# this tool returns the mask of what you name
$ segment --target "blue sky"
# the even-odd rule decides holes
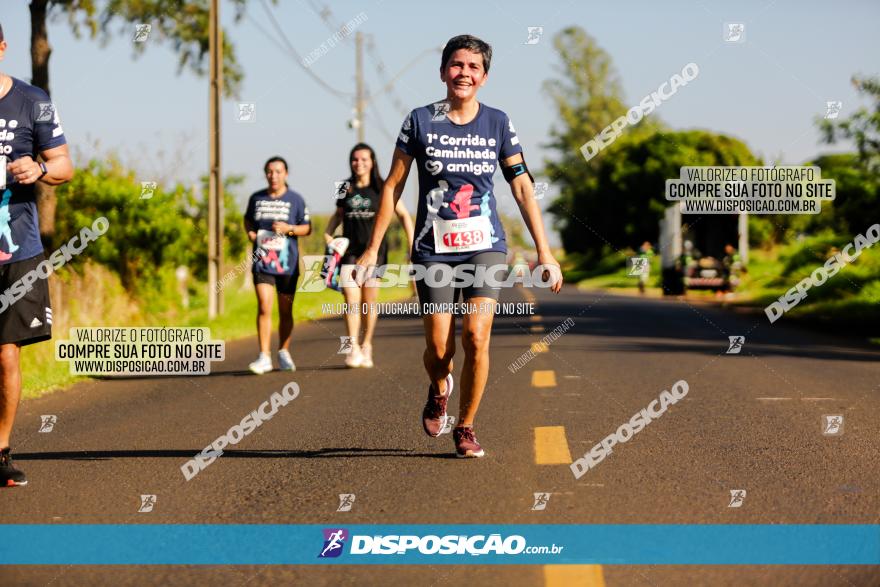
[[[380,1],[330,3],[334,21],[340,25],[363,12],[367,19],[357,29],[373,36],[376,51],[391,76],[422,51],[442,45],[451,36],[468,32],[491,43],[495,52],[489,81],[480,94],[481,101],[507,112],[515,124],[531,166],[538,167],[556,115],[540,85],[555,74],[557,59],[550,40],[556,32],[574,24],[587,30],[611,56],[622,82],[626,104],[633,105],[691,60],[700,65],[700,76],[652,113],[674,129],[700,128],[734,135],[764,158],[797,165],[821,152],[846,149],[846,145],[831,147],[820,144],[813,117],[824,113],[825,100],[842,100],[844,117],[863,104],[849,83],[852,74],[878,74],[880,3],[868,1],[808,2],[769,0],[736,2],[698,1],[593,3],[579,2],[475,2],[411,3]],[[146,53],[135,60],[129,36],[117,38],[105,48],[90,39],[75,40],[63,18],[50,23],[52,89],[69,142],[76,147],[78,160],[115,149],[144,179],[161,178],[192,182],[207,169],[207,80],[176,72],[176,58],[169,46],[149,39]],[[248,124],[235,122],[235,100],[224,101],[223,173],[248,176],[240,200],[264,185],[261,168],[266,158],[279,153],[291,163],[291,186],[303,194],[313,211],[327,212],[333,208],[333,182],[347,174],[347,155],[357,136],[346,126],[354,101],[329,95],[257,28],[272,31],[259,0],[251,0],[248,16],[236,25],[230,4],[223,2],[224,18],[245,74],[240,101],[256,102],[257,122]],[[319,0],[282,0],[272,9],[294,47],[305,56],[333,34],[312,8],[323,6]],[[29,81],[29,18],[26,0],[3,0],[2,23],[10,46],[0,71]],[[409,109],[445,96],[438,74],[439,51],[419,60],[395,85],[394,96]],[[379,96],[366,121],[367,139],[376,149],[384,173],[403,114],[387,96]],[[334,47],[311,67],[318,76],[341,91],[354,93],[354,39]],[[723,43],[722,32],[724,22],[746,23],[746,43]],[[365,57],[366,84],[375,91],[381,86],[373,59]],[[528,26],[544,26],[544,37],[537,45],[525,45]],[[505,186],[498,187],[500,211],[516,213]],[[413,177],[407,189],[407,206],[415,208]]]

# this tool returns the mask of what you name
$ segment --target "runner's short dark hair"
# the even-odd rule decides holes
[[[264,165],[264,173],[266,173],[270,164],[276,162],[281,162],[283,165],[286,172],[288,172],[288,165],[285,159],[279,156],[274,156],[268,159]]]
[[[2,26],[2,24],[0,24],[0,41],[1,43],[4,39],[3,31]]]
[[[472,52],[477,52],[482,55],[485,73],[489,72],[492,55],[492,49],[490,45],[478,38],[471,35],[460,35],[450,39],[446,44],[443,50],[441,60],[441,70],[445,68],[449,60],[454,52],[460,49],[466,49]]]

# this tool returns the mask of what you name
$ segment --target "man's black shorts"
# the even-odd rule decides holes
[[[263,283],[273,285],[279,294],[291,295],[295,295],[299,273],[297,272],[290,275],[278,275],[256,272],[253,275],[254,285]]]
[[[6,297],[0,304],[0,344],[16,343],[23,346],[51,339],[52,313],[47,279],[35,268],[46,259],[42,252],[32,258],[12,263],[0,265],[0,293]],[[19,295],[19,287],[11,288],[14,284],[33,271],[38,276],[27,286],[29,290]]]

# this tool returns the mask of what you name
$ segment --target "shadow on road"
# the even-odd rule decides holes
[[[330,458],[385,457],[408,457],[444,459],[456,458],[454,453],[415,453],[410,449],[382,448],[377,449],[350,447],[346,448],[328,448],[313,450],[223,450],[222,458],[247,458],[268,459],[291,458]],[[95,451],[54,451],[35,453],[15,453],[15,459],[19,461],[60,460],[107,460],[117,458],[191,458],[203,449],[194,449],[185,450],[117,450]]]

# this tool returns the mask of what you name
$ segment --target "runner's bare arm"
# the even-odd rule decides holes
[[[516,201],[524,221],[535,243],[538,256],[538,264],[554,267],[549,273],[554,280],[552,291],[557,294],[562,286],[563,281],[559,264],[555,259],[548,244],[544,228],[540,209],[534,196],[534,187],[528,173],[522,173],[510,182],[511,191]],[[503,164],[508,167],[524,161],[522,154],[516,154],[504,160]]]
[[[336,211],[330,218],[324,234],[325,241],[328,245],[333,239],[333,235],[336,229],[342,221],[342,216],[343,212],[341,207],[337,207]]]
[[[395,211],[399,220],[403,226],[407,239],[408,246],[406,250],[411,251],[414,237],[414,224],[412,218],[404,204],[402,199],[398,199],[395,207]]]
[[[13,175],[17,183],[24,184],[32,184],[39,180],[50,185],[59,185],[68,181],[73,177],[74,171],[70,157],[68,145],[64,144],[57,147],[45,150],[40,153],[44,161],[47,172],[44,176],[38,162],[29,156],[22,157],[8,164],[7,171]]]
[[[383,188],[380,204],[369,244],[364,254],[372,253],[373,257],[377,255],[380,245],[390,223],[392,216],[403,191],[413,159],[396,147],[393,157],[390,171]]]
[[[288,231],[286,231],[289,236],[308,236],[312,230],[312,226],[310,222],[308,223],[299,225],[287,224]]]
[[[243,222],[248,237],[251,242],[255,242],[257,235],[257,228],[246,216]]]

